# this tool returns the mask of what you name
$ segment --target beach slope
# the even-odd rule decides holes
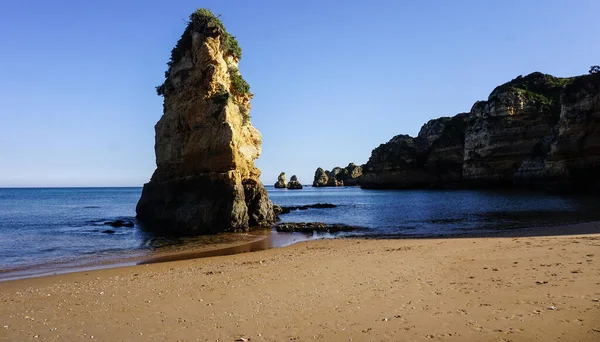
[[[232,341],[243,338],[252,341],[350,341],[480,340],[493,341],[600,341],[600,234],[549,236],[524,236],[506,236],[478,238],[414,239],[403,240],[351,239],[309,241],[286,247],[245,254],[161,263],[2,282],[0,286],[0,340],[45,340],[178,341]],[[578,226],[598,231],[598,223]]]

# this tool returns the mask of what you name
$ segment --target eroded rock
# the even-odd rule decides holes
[[[275,188],[285,188],[287,187],[286,182],[286,176],[285,172],[281,172],[276,183],[274,185]]]
[[[207,10],[198,10],[192,14],[188,25],[173,51],[164,83],[156,89],[164,98],[164,113],[155,127],[156,134],[155,149],[157,168],[149,183],[145,184],[136,209],[138,217],[146,229],[180,235],[192,235],[233,231],[246,231],[252,225],[270,226],[275,220],[273,207],[262,184],[259,180],[260,172],[254,165],[254,161],[260,154],[262,137],[249,120],[251,94],[238,69],[241,51],[235,38],[226,31],[220,20]]]
[[[290,179],[289,183],[287,184],[287,188],[290,189],[302,189],[303,187],[301,183],[299,181],[296,175],[293,175]]]

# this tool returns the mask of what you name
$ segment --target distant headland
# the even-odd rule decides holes
[[[368,162],[360,167],[353,165],[353,170],[361,169],[355,174],[349,171],[351,164],[345,169],[337,167],[330,172],[318,167],[312,186],[336,186],[357,184],[366,189],[449,188],[522,188],[542,189],[554,192],[600,193],[600,68],[593,65],[588,75],[566,78],[560,78],[538,72],[516,78],[494,89],[486,101],[477,101],[469,112],[432,120],[423,125],[417,137],[399,134],[373,150]]]

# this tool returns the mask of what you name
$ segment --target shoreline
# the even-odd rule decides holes
[[[309,340],[390,340],[405,341],[427,339],[456,341],[471,340],[567,340],[596,341],[600,336],[600,233],[574,234],[583,231],[600,231],[600,222],[550,228],[546,233],[570,231],[574,235],[511,236],[413,239],[327,239],[310,241],[249,253],[139,265],[0,282],[0,317],[4,317],[0,336],[9,340],[45,339],[50,340],[73,340],[92,337],[101,340],[231,340],[250,337],[252,341]]]
[[[165,262],[169,262],[211,257],[223,256],[254,252],[268,249],[285,247],[295,243],[325,239],[410,240],[445,239],[478,238],[511,237],[521,237],[575,235],[600,233],[600,221],[590,221],[577,223],[546,225],[535,227],[525,227],[473,232],[441,234],[428,236],[392,235],[379,234],[367,235],[357,235],[329,234],[318,236],[299,233],[279,233],[274,230],[266,229],[258,229],[245,233],[234,233],[212,236],[208,238],[222,237],[233,240],[233,242],[221,242],[210,244],[187,243],[169,246],[164,249],[130,251],[134,253],[147,252],[147,254],[128,257],[119,257],[107,260],[101,260],[55,269],[51,268],[52,263],[21,269],[0,270],[0,283],[9,281],[99,270]]]

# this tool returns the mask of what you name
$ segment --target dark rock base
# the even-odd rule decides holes
[[[247,231],[249,227],[255,225],[268,226],[274,223],[275,217],[272,204],[267,198],[266,191],[260,182],[250,179],[241,182],[234,172],[205,174],[164,182],[151,182],[144,185],[141,197],[136,207],[137,217],[143,229],[173,235],[183,236]]]
[[[310,208],[320,208],[318,209],[327,208],[333,208],[337,207],[336,205],[328,203],[319,203],[310,205],[294,206],[289,206],[279,207],[278,205],[277,214],[285,214],[289,213],[293,210],[306,210]]]

